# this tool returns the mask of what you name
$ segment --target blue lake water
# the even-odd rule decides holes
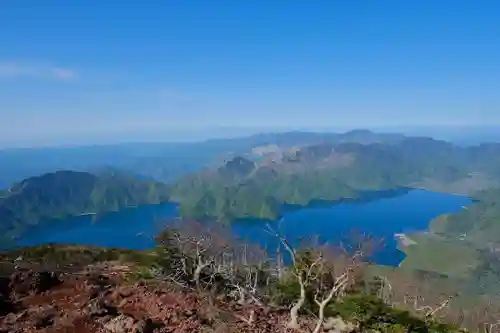
[[[384,240],[385,247],[376,254],[375,259],[379,264],[398,265],[405,255],[397,249],[397,242],[393,235],[397,233],[406,233],[425,230],[432,219],[442,214],[459,211],[464,206],[471,204],[471,200],[464,196],[458,196],[421,190],[406,190],[376,195],[371,195],[368,199],[331,205],[322,204],[300,209],[284,209],[283,218],[278,222],[272,222],[276,228],[294,244],[298,244],[301,239],[319,235],[321,240],[335,244],[354,232],[361,232]],[[154,237],[165,225],[165,221],[177,217],[177,207],[173,204],[143,206],[107,214],[94,222],[90,216],[82,216],[55,222],[33,230],[17,241],[17,246],[28,246],[49,243],[80,244],[135,249],[146,249],[155,246]],[[242,220],[231,225],[235,235],[253,243],[258,243],[271,250],[277,247],[277,240],[266,231],[263,221],[249,220]]]

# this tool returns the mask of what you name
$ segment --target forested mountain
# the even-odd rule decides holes
[[[278,150],[262,153],[259,159],[238,156],[219,167],[210,169],[185,177],[173,186],[173,197],[181,203],[182,212],[185,216],[194,217],[209,216],[224,220],[249,216],[274,219],[278,217],[280,205],[284,203],[305,205],[312,200],[333,200],[358,197],[363,191],[390,189],[402,187],[417,187],[450,192],[473,194],[480,190],[497,186],[500,178],[500,144],[490,144],[471,147],[460,147],[444,141],[415,137],[385,142],[379,142],[364,144],[357,142],[330,142]]]
[[[432,231],[437,234],[446,235],[450,237],[460,238],[465,241],[481,244],[486,248],[500,248],[500,240],[497,235],[500,235],[500,189],[492,189],[478,192],[475,196],[478,201],[458,213],[450,215],[446,215],[432,224]]]
[[[168,189],[165,184],[144,180],[140,180],[121,174],[104,174],[96,175],[85,172],[69,171],[59,171],[29,178],[13,185],[5,191],[0,199],[0,233],[15,236],[33,226],[51,219],[57,219],[84,214],[95,214],[117,210],[129,206],[150,203],[160,203],[168,200]]]

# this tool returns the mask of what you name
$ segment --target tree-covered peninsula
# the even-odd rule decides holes
[[[11,236],[17,236],[31,227],[53,219],[61,219],[71,216],[76,216],[86,214],[98,214],[121,209],[130,206],[144,204],[165,202],[169,198],[167,186],[161,183],[147,180],[140,180],[124,174],[104,173],[97,175],[85,172],[67,171],[59,171],[39,176],[28,178],[3,191],[0,197],[0,234]]]

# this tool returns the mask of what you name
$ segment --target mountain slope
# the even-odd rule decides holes
[[[98,176],[91,173],[71,171],[60,171],[26,179],[12,186],[4,193],[4,197],[0,198],[0,233],[16,236],[33,226],[51,219],[56,219],[90,213],[101,213],[139,204],[165,202],[168,198],[167,186],[163,184],[144,180],[140,180],[122,175],[104,174]]]
[[[218,168],[205,170],[199,173],[185,177],[173,186],[173,197],[181,203],[181,210],[184,216],[195,217],[213,217],[225,220],[247,216],[276,219],[279,215],[279,208],[282,203],[306,205],[313,200],[337,200],[345,198],[355,198],[361,195],[363,191],[392,189],[402,187],[414,187],[436,189],[470,194],[499,184],[500,159],[496,155],[500,144],[463,148],[444,141],[414,137],[392,142],[363,144],[354,142],[323,143],[268,152],[255,162],[239,155]]]
[[[500,240],[497,235],[500,235],[500,189],[492,189],[479,192],[475,195],[476,202],[472,205],[455,214],[445,215],[435,221],[431,225],[431,230],[436,234],[459,239],[463,241],[477,244],[484,248],[496,248],[500,247]]]

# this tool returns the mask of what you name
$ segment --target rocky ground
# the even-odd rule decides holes
[[[243,308],[230,302],[209,302],[198,293],[178,290],[167,284],[147,285],[143,283],[126,282],[123,277],[128,267],[116,264],[109,263],[87,268],[83,271],[70,274],[28,269],[17,269],[8,277],[0,278],[0,332],[72,332],[76,333],[91,332],[116,333],[135,332],[219,332],[286,332],[287,311],[266,311],[256,308]],[[245,322],[254,312],[252,323]]]

